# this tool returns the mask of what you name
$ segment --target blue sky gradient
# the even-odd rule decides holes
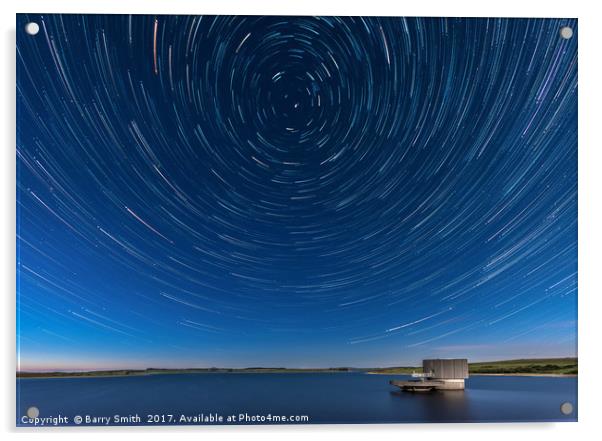
[[[17,34],[17,330],[20,370],[140,368],[150,367],[269,366],[304,367],[409,365],[428,357],[467,357],[472,361],[577,355],[577,21],[560,19],[490,19],[73,15],[18,15],[18,30],[31,20],[40,23],[39,35]],[[558,30],[567,24],[575,30],[572,39],[563,39]]]

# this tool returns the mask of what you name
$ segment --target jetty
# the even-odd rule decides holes
[[[469,378],[468,369],[468,363],[467,359],[427,359],[423,361],[422,372],[412,373],[413,380],[406,381],[390,380],[390,384],[399,388],[404,391],[417,392],[428,392],[434,390],[465,390],[465,379]]]

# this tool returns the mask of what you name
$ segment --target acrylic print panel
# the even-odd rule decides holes
[[[17,16],[17,425],[309,424],[328,423],[571,421],[577,420],[577,20],[557,19],[85,15],[28,15]]]

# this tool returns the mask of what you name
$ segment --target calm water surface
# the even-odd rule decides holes
[[[71,425],[75,416],[139,416],[141,424],[176,424],[181,417],[215,414],[222,416],[226,425],[228,415],[235,415],[238,420],[233,423],[267,424],[284,422],[273,417],[307,416],[309,421],[303,420],[300,424],[315,423],[472,422],[535,421],[577,421],[577,378],[481,376],[474,376],[467,380],[466,390],[437,392],[423,394],[402,392],[387,383],[391,379],[406,379],[410,377],[399,375],[372,375],[360,373],[216,374],[190,374],[119,377],[24,379],[17,380],[17,424],[23,426],[23,416],[32,405],[38,408],[40,417],[63,416],[69,419],[67,424]],[[574,405],[574,412],[566,417],[560,411],[561,404],[568,401]],[[254,421],[248,419],[257,415],[261,416]],[[241,414],[246,416],[240,421]]]

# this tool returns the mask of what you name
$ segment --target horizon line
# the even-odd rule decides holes
[[[75,372],[79,373],[96,372],[127,371],[166,370],[183,370],[206,369],[221,369],[250,370],[254,369],[307,370],[344,369],[379,369],[402,368],[417,368],[421,365],[400,365],[378,366],[347,366],[341,365],[339,366],[317,367],[301,367],[271,366],[251,366],[241,367],[219,366],[175,367],[155,367],[151,366],[143,367],[123,367],[92,369],[64,368],[65,369],[40,370],[36,369],[16,370],[16,373],[32,373]],[[468,364],[483,363],[494,363],[515,361],[536,360],[567,359],[578,359],[577,355],[572,356],[568,355],[567,356],[545,357],[528,357],[478,361],[471,361],[465,357],[468,361]],[[462,357],[436,357],[432,359],[454,359]]]

